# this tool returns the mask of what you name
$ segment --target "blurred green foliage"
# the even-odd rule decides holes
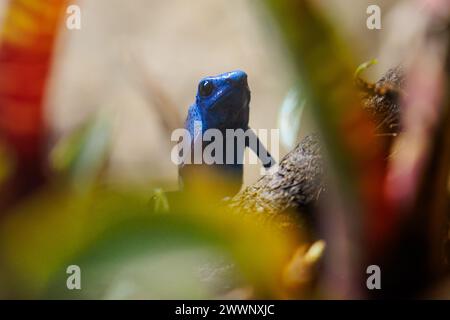
[[[213,298],[239,286],[252,287],[257,297],[282,297],[281,277],[283,269],[295,247],[295,237],[257,219],[235,215],[208,199],[214,199],[214,189],[199,182],[198,189],[191,194],[179,195],[170,209],[164,194],[157,192],[153,199],[159,204],[154,211],[149,190],[126,186],[105,185],[102,181],[84,178],[95,176],[107,159],[107,126],[99,126],[97,121],[92,121],[57,145],[53,154],[53,163],[58,172],[57,178],[33,196],[10,211],[0,226],[0,266],[2,278],[8,284],[2,287],[3,294],[11,297],[40,298]],[[66,268],[72,264],[80,266],[82,273],[82,290],[68,291],[66,285]]]
[[[50,154],[50,166],[52,170],[62,178],[68,181],[73,185],[84,185],[94,182],[105,167],[105,164],[109,155],[111,138],[111,125],[105,113],[101,113],[90,119],[77,128],[71,133],[61,138]]]

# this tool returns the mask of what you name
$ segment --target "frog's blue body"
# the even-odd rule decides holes
[[[238,70],[211,77],[207,77],[201,80],[198,87],[195,103],[190,106],[185,124],[185,128],[190,132],[192,149],[193,148],[196,130],[195,123],[201,123],[202,136],[207,129],[219,129],[225,139],[226,135],[226,129],[241,129],[245,131],[248,129],[249,117],[250,92],[247,81],[247,73]],[[187,177],[186,172],[197,166],[206,166],[215,170],[219,173],[224,173],[227,178],[231,178],[235,182],[235,186],[231,192],[237,192],[242,184],[243,171],[242,158],[245,150],[235,150],[234,155],[234,161],[231,165],[226,163],[226,143],[224,143],[223,158],[223,164],[202,165],[188,164],[181,165],[180,170],[180,177],[182,183],[185,187],[193,176]],[[203,142],[202,149],[208,144]],[[274,163],[272,158],[269,166]]]

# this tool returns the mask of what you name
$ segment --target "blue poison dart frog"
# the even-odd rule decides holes
[[[247,73],[238,70],[219,75],[203,78],[199,83],[195,103],[190,106],[185,124],[185,128],[189,131],[191,139],[191,163],[186,161],[180,165],[179,170],[180,183],[182,189],[188,188],[196,178],[196,174],[199,169],[211,170],[220,175],[230,183],[223,196],[231,196],[239,191],[242,184],[243,174],[243,160],[245,148],[250,147],[258,156],[265,168],[269,168],[276,163],[253,131],[249,130],[249,114],[250,92],[247,81]],[[219,163],[205,164],[194,164],[194,146],[200,143],[202,152],[213,141],[205,141],[205,137],[199,139],[199,131],[203,135],[207,129],[218,129],[223,137],[223,146],[221,154],[223,161]],[[237,137],[227,138],[226,129],[241,129],[247,133],[244,143],[237,143]],[[227,163],[227,151],[234,149],[234,153],[228,156]],[[234,144],[230,149],[225,147],[231,143],[234,138]]]

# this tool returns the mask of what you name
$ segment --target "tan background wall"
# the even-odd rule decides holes
[[[110,172],[113,179],[127,179],[139,183],[147,183],[152,179],[163,179],[175,183],[177,174],[176,167],[170,161],[171,142],[168,133],[164,131],[148,93],[142,90],[138,81],[144,72],[173,102],[183,118],[188,107],[194,100],[197,83],[200,78],[239,68],[247,72],[252,93],[251,114],[251,127],[256,128],[276,128],[278,108],[294,82],[289,61],[270,19],[258,0],[167,0],[79,0],[82,13],[82,30],[64,31],[59,43],[48,102],[47,115],[50,125],[57,135],[64,133],[82,122],[96,110],[103,109],[110,111],[114,121],[114,143]],[[378,55],[378,42],[386,33],[389,8],[402,1],[385,1],[323,0],[319,2],[344,31],[350,43],[356,44],[362,62]],[[383,31],[372,31],[365,28],[367,4],[379,4],[383,9]],[[392,64],[402,56],[393,59],[387,58],[370,72],[374,79],[388,66]],[[245,182],[249,183],[257,178],[260,168],[254,165],[246,167]],[[302,134],[312,129],[307,113],[303,119]],[[136,60],[141,64],[138,68],[135,64]],[[282,149],[282,155],[288,150]]]

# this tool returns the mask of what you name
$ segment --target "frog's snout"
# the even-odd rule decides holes
[[[247,75],[245,72],[238,70],[230,73],[228,78],[227,79],[228,82],[234,87],[248,87],[247,79]]]

